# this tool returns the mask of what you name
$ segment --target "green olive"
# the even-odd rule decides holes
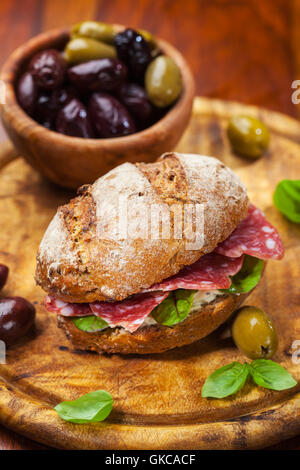
[[[237,347],[248,357],[252,359],[265,358],[267,359],[272,357],[276,352],[278,345],[278,340],[276,331],[272,321],[262,310],[256,307],[246,306],[239,310],[232,327],[232,337]]]
[[[115,31],[112,25],[106,23],[95,21],[84,21],[74,25],[71,31],[71,38],[81,37],[85,37],[94,39],[102,41],[113,45],[115,35]]]
[[[69,64],[76,64],[84,62],[95,59],[116,57],[116,49],[112,46],[94,39],[88,38],[75,38],[70,40],[67,44],[65,48],[65,55],[66,59]]]
[[[151,48],[155,48],[158,47],[157,42],[157,41],[154,35],[148,31],[143,29],[138,29],[137,32],[141,35],[142,35],[144,39],[148,42]]]
[[[142,29],[137,29],[137,32],[141,35],[142,35],[145,40],[150,43],[154,42],[155,40],[154,36],[149,31]]]
[[[265,124],[258,119],[250,116],[241,115],[237,115],[232,117],[229,123],[227,133],[233,149],[235,152],[244,156],[252,158],[259,158],[269,146],[270,137],[268,129]]]
[[[139,29],[138,28],[137,32],[143,36],[143,37],[147,42],[150,49],[151,54],[152,58],[154,58],[158,56],[161,52],[157,41],[154,35],[148,31],[147,30]]]
[[[146,71],[145,78],[145,87],[151,102],[158,107],[166,107],[173,103],[179,96],[182,90],[182,79],[180,70],[174,60],[164,55],[160,55],[153,60],[149,65]]]

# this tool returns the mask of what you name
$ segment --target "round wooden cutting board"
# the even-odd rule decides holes
[[[0,365],[0,423],[33,439],[57,448],[72,449],[239,449],[264,447],[300,433],[300,388],[279,392],[264,390],[250,383],[237,395],[223,400],[201,399],[201,389],[205,379],[215,369],[235,360],[246,360],[233,345],[226,324],[207,338],[191,345],[158,355],[125,357],[93,354],[75,350],[56,324],[55,315],[47,314],[42,305],[44,294],[34,283],[35,255],[44,232],[58,205],[68,201],[73,194],[57,188],[44,180],[20,158],[3,167],[0,174],[0,215],[1,221],[0,260],[11,268],[9,280],[1,295],[20,295],[35,303],[37,312],[36,330],[7,351],[6,365]],[[280,230],[287,253],[282,261],[269,261],[262,282],[246,302],[261,307],[273,317],[279,336],[279,349],[274,359],[286,367],[300,382],[300,365],[292,364],[293,342],[300,339],[300,226],[287,221],[273,206],[272,195],[277,182],[284,178],[300,178],[300,124],[294,120],[282,115],[253,107],[207,99],[196,98],[192,120],[177,150],[187,152],[217,156],[236,171],[247,186],[251,200],[265,211],[267,218]],[[226,133],[228,118],[237,113],[256,115],[266,122],[272,133],[270,149],[264,157],[254,162],[232,155]],[[105,422],[91,425],[70,424],[60,419],[53,408],[59,402],[73,399],[96,389],[106,389],[114,398],[114,410]]]

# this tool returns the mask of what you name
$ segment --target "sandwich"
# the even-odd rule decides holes
[[[270,259],[280,260],[283,255],[283,246],[278,232],[266,219],[263,213],[249,201],[246,189],[237,176],[218,159],[194,154],[166,153],[153,163],[125,163],[115,168],[91,185],[86,185],[78,189],[78,196],[57,210],[44,235],[37,253],[36,281],[47,293],[44,304],[47,311],[57,316],[58,323],[76,349],[125,354],[152,354],[189,344],[208,335],[228,319],[258,283],[263,274],[265,262]]]

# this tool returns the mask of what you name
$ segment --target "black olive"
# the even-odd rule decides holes
[[[114,41],[117,51],[118,58],[128,67],[131,76],[135,81],[143,82],[145,71],[152,59],[150,48],[147,42],[142,35],[132,29],[127,28],[125,31],[121,32],[115,36]]]
[[[62,85],[64,81],[66,73],[67,65],[65,60],[58,51],[51,49],[40,52],[31,59],[29,66],[29,70],[32,74],[37,85],[41,88],[48,90],[52,90],[57,88]]]
[[[6,265],[0,264],[0,291],[3,288],[6,282],[8,277],[9,269]]]
[[[124,83],[118,91],[118,96],[123,105],[127,108],[134,118],[140,130],[148,126],[154,122],[156,115],[156,110],[149,100],[146,90],[141,86],[135,83]]]
[[[68,103],[64,106],[58,114],[56,122],[56,128],[57,132],[67,135],[77,137],[90,138],[94,137],[94,135],[87,111],[84,105],[78,99],[74,98]]]
[[[109,91],[118,88],[124,81],[127,75],[127,70],[124,64],[120,60],[113,58],[105,58],[101,59],[93,60],[71,67],[68,71],[68,76],[72,84],[81,90],[100,91]]]
[[[53,129],[55,128],[55,123],[58,112],[67,104],[74,98],[76,98],[76,91],[71,87],[66,87],[51,91],[41,91],[38,96],[36,101],[35,108],[34,117],[38,122],[46,127]]]
[[[38,91],[37,86],[35,82],[31,73],[26,71],[21,77],[18,83],[17,90],[17,96],[19,103],[24,110],[31,116],[33,115],[36,100]]]
[[[92,123],[99,137],[109,138],[112,137],[123,136],[134,133],[136,130],[135,124],[131,116],[124,106],[115,98],[105,93],[95,93],[90,97],[89,107],[88,107]]]
[[[0,340],[4,341],[8,345],[12,344],[27,333],[34,323],[35,317],[35,308],[30,302],[23,298],[19,297],[8,297],[0,299]]]

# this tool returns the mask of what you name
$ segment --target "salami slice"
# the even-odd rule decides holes
[[[51,296],[46,296],[44,303],[46,309],[51,312],[64,316],[82,316],[95,315],[100,317],[106,321],[112,327],[121,326],[131,332],[135,331],[142,324],[144,320],[158,304],[159,304],[168,296],[168,292],[149,292],[135,295],[129,299],[118,302],[110,302],[78,303],[67,303]]]
[[[237,227],[231,235],[216,248],[215,252],[230,257],[239,257],[243,254],[247,254],[264,260],[271,259],[280,259],[283,257],[284,251],[283,245],[278,232],[266,219],[263,213],[253,205],[250,205],[248,213],[246,217]]]
[[[204,256],[197,262],[181,270],[178,274],[152,286],[147,292],[135,295],[128,299],[118,302],[114,302],[74,303],[68,303],[47,295],[45,302],[45,307],[48,311],[65,316],[85,316],[93,314],[100,317],[106,321],[111,327],[120,326],[131,332],[139,328],[145,319],[157,305],[161,303],[168,295],[170,291],[181,288],[186,289],[204,290],[221,289],[229,288],[231,283],[229,276],[236,274],[241,268],[243,261],[243,256],[236,258],[231,258],[215,253],[211,253]]]
[[[237,227],[234,232],[211,253],[203,256],[195,263],[182,269],[179,273],[154,285],[141,294],[137,294],[128,299],[118,302],[71,303],[67,303],[48,295],[45,300],[45,308],[49,311],[65,316],[79,316],[96,315],[105,320],[111,327],[120,326],[131,332],[137,330],[151,311],[167,297],[169,292],[180,288],[185,289],[205,290],[226,289],[230,287],[231,283],[230,277],[236,274],[242,268],[244,253],[263,259],[281,259],[284,251],[280,237],[277,231],[266,219],[263,213],[252,204],[246,217]]]
[[[124,327],[128,331],[133,332],[139,328],[145,319],[158,304],[159,304],[168,296],[168,292],[152,292],[154,293],[137,294],[130,299],[112,303],[104,302],[95,302],[90,304],[92,312],[106,321],[111,327],[120,326]]]
[[[229,277],[237,273],[241,269],[243,262],[243,255],[237,258],[230,258],[214,252],[203,256],[195,263],[182,269],[178,274],[166,279],[160,283],[154,285],[148,290],[155,290],[172,291],[180,288],[185,289],[205,290],[220,289],[226,289],[230,287],[231,281]]]
[[[58,314],[64,316],[87,316],[92,314],[90,307],[88,303],[68,303],[58,299],[52,296],[48,295],[44,300],[44,305],[46,309],[50,312]]]

